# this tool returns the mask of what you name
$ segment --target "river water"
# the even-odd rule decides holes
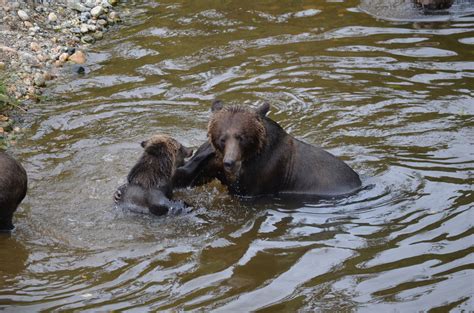
[[[474,91],[474,16],[451,16],[443,22],[396,22],[380,19],[358,8],[358,1],[165,1],[128,4],[135,18],[90,52],[86,75],[73,77],[52,87],[49,98],[30,110],[23,139],[11,151],[25,165],[30,178],[29,194],[15,215],[16,231],[10,236],[0,236],[0,309],[17,312],[77,310],[82,311],[126,310],[130,312],[182,310],[229,312],[259,311],[264,312],[312,311],[331,312],[400,312],[473,310],[474,301],[473,249]],[[155,133],[168,133],[186,145],[197,147],[206,139],[206,127],[213,98],[236,104],[253,105],[268,101],[273,106],[270,115],[292,135],[324,148],[343,159],[361,174],[366,189],[351,197],[337,200],[301,200],[241,201],[228,195],[220,183],[175,192],[176,198],[184,199],[197,209],[190,214],[161,218],[114,210],[111,196],[141,153],[140,142]]]

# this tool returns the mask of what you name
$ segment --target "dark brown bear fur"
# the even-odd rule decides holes
[[[0,151],[0,231],[11,231],[14,227],[12,222],[13,214],[25,196],[27,191],[27,175],[25,170],[19,162],[12,157],[5,153]]]
[[[266,116],[270,106],[266,103],[256,110],[240,106],[230,106],[224,107],[221,102],[217,100],[212,107],[213,113],[208,125],[209,142],[202,145],[194,156],[184,167],[192,165],[196,167],[193,163],[196,157],[204,160],[206,156],[213,156],[200,166],[192,185],[206,182],[213,178],[217,178],[228,187],[230,193],[245,196],[251,196],[271,194],[299,194],[328,197],[350,194],[361,188],[361,182],[358,175],[345,163],[322,149],[303,142],[286,133],[278,124]]]
[[[135,211],[143,212],[148,211],[156,215],[164,215],[174,208],[185,206],[180,202],[171,200],[173,187],[173,176],[176,168],[184,164],[184,159],[192,155],[192,150],[185,147],[169,136],[165,135],[155,135],[148,140],[141,143],[144,150],[143,154],[131,170],[128,175],[127,179],[128,183],[119,187],[114,196],[115,202],[120,206]]]

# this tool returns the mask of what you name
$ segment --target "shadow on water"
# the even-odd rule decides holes
[[[473,304],[473,182],[472,119],[474,115],[473,16],[450,13],[449,21],[424,23],[390,22],[361,12],[358,1],[327,2],[301,1],[258,2],[172,1],[135,2],[136,17],[90,53],[86,74],[59,83],[51,88],[52,100],[33,107],[25,123],[26,133],[14,152],[30,174],[29,194],[15,216],[16,229],[11,237],[0,237],[0,308],[10,311],[69,310],[93,311],[124,310],[133,312],[168,310],[223,311],[351,311],[392,312],[469,310]],[[351,196],[339,199],[269,199],[247,202],[230,196],[217,181],[201,188],[177,190],[175,196],[197,208],[190,214],[163,218],[114,210],[112,195],[141,153],[140,141],[158,132],[171,135],[187,146],[197,147],[205,140],[210,103],[215,97],[232,104],[272,103],[271,117],[296,137],[327,150],[343,159],[361,174],[366,188]],[[471,3],[463,2],[470,11]]]

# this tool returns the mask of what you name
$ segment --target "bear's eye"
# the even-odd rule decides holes
[[[222,148],[225,144],[225,138],[223,137],[219,139],[219,144]]]

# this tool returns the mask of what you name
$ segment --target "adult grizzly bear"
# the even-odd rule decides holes
[[[27,175],[25,170],[19,162],[12,157],[5,153],[0,151],[0,231],[11,231],[14,227],[12,222],[13,214],[25,196],[27,191]]]
[[[154,135],[148,140],[142,142],[141,145],[144,149],[143,154],[131,170],[128,175],[127,179],[128,183],[120,186],[114,195],[114,201],[120,207],[139,212],[150,212],[156,215],[163,215],[172,210],[182,210],[187,207],[183,202],[171,200],[173,186],[172,182],[174,173],[176,168],[184,164],[184,159],[192,155],[192,150],[182,145],[177,141],[169,136],[165,135]]]
[[[254,110],[241,106],[228,106],[224,107],[220,101],[215,101],[212,106],[212,115],[208,125],[208,133],[209,141],[200,147],[193,158],[180,170],[192,166],[197,169],[192,185],[204,183],[213,178],[217,178],[228,187],[230,193],[245,196],[251,196],[271,194],[299,194],[326,197],[330,197],[350,194],[360,189],[361,183],[358,174],[342,161],[322,149],[303,142],[293,137],[284,131],[281,126],[266,116],[271,106],[266,103]],[[194,163],[196,157],[207,164],[198,168]],[[210,154],[214,157],[206,159]]]

